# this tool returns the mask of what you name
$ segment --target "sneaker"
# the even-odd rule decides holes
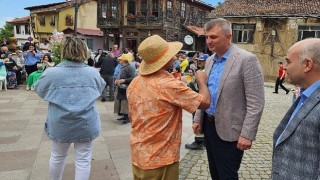
[[[27,84],[26,86],[26,90],[29,91],[30,89],[30,88]]]
[[[127,118],[123,116],[123,117],[116,119],[120,121],[122,120],[126,120]]]
[[[203,148],[202,144],[199,144],[194,141],[194,142],[190,144],[186,144],[185,147],[186,149],[195,150],[202,150]]]
[[[273,92],[274,94],[278,94],[278,92]]]
[[[35,91],[34,86],[31,86],[30,90],[34,91],[34,89]]]
[[[102,97],[101,102],[106,102],[106,100],[107,99],[103,98]]]

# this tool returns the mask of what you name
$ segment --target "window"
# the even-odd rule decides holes
[[[320,38],[320,26],[307,26],[301,25],[303,26],[298,26],[298,41],[308,38],[312,38],[310,37],[316,38]]]
[[[159,4],[158,0],[153,0],[152,3],[152,15],[156,17],[159,17]]]
[[[87,45],[89,49],[93,50],[93,39],[87,39]]]
[[[102,18],[106,18],[107,16],[107,8],[106,4],[101,4],[101,16]]]
[[[186,4],[182,2],[181,5],[181,16],[184,20],[186,17]]]
[[[30,34],[30,26],[29,25],[25,25],[25,34]]]
[[[45,16],[40,16],[39,18],[39,22],[41,26],[45,26]]]
[[[142,16],[147,16],[147,10],[148,12],[147,4],[148,4],[147,0],[141,0],[141,10],[140,11]]]
[[[233,27],[233,31],[232,42],[237,43],[253,43],[253,37],[255,29],[255,25],[253,24],[234,24]]]
[[[73,26],[73,19],[72,15],[68,14],[66,16],[66,26]]]
[[[112,17],[115,18],[117,17],[117,13],[118,5],[116,2],[112,2],[111,5],[111,9]]]
[[[16,28],[16,34],[21,34],[21,29],[20,25],[17,25]]]
[[[53,16],[55,15],[51,16],[50,24],[51,26],[55,26],[55,16]]]
[[[171,17],[172,11],[172,2],[171,1],[167,1],[167,17]]]
[[[135,10],[136,5],[134,4],[136,4],[135,0],[129,0],[128,3],[128,8],[127,6],[128,10],[128,15],[132,16],[133,18],[136,14],[136,8]]]

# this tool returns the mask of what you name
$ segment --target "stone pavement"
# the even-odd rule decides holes
[[[47,102],[42,100],[32,91],[26,91],[24,86],[20,86],[20,90],[0,91],[0,180],[43,180],[48,179],[48,163],[50,155],[50,142],[44,133],[43,128],[47,112]],[[102,130],[101,134],[94,142],[92,167],[90,180],[115,179],[122,179],[120,180],[132,179],[132,174],[130,156],[129,143],[130,125],[121,125],[115,119],[119,117],[113,113],[113,102],[103,102],[97,101],[98,106],[101,117],[101,122]],[[266,105],[262,120],[259,129],[257,139],[254,144],[252,149],[246,152],[244,156],[239,176],[243,179],[270,179],[270,174],[272,147],[271,137],[274,129],[290,105],[292,96],[280,91],[280,94],[272,94],[273,89],[269,88],[274,83],[266,83]],[[183,118],[183,126],[181,154],[180,179],[210,179],[205,151],[189,151],[184,148],[184,144],[192,142],[194,138],[191,127],[191,114],[184,111]],[[71,147],[71,152],[68,159],[63,178],[67,180],[74,179],[73,150]]]

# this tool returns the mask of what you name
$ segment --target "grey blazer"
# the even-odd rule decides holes
[[[313,180],[320,179],[320,107],[320,88],[316,88],[318,89],[308,98],[305,101],[297,113],[293,118],[291,123],[290,123],[285,131],[284,130],[300,99],[299,97],[288,111],[276,129],[273,135],[273,143],[274,141],[272,164],[272,180],[292,180],[296,179]],[[277,140],[283,131],[285,132],[281,137],[277,146],[275,146]]]
[[[240,135],[250,140],[254,140],[257,133],[258,127],[264,107],[264,81],[261,67],[256,56],[249,52],[239,48],[235,45],[232,45],[231,51],[225,65],[218,91],[215,118],[215,122],[217,133],[222,140],[227,141],[237,141]],[[209,77],[210,72],[213,65],[213,55],[207,59],[206,64],[205,71]],[[197,110],[194,119],[194,121],[202,123],[203,110]]]

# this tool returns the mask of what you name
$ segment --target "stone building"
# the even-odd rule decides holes
[[[195,33],[186,26],[191,26],[202,27],[204,24],[208,15],[213,8],[211,5],[205,3],[200,0],[98,0],[98,27],[104,32],[105,42],[105,49],[110,49],[113,44],[118,44],[121,48],[128,47],[135,50],[142,41],[150,35],[157,34],[169,41],[179,41],[184,42],[184,49],[197,50],[203,51],[205,48],[205,44],[204,37]]]
[[[284,62],[288,48],[297,41],[310,37],[316,37],[320,38],[320,0],[225,0],[225,2],[220,5],[210,14],[211,18],[215,18],[222,17],[232,22],[233,36],[232,42],[238,46],[247,50],[255,54],[259,59],[265,75],[265,80],[274,80],[277,75],[277,63],[280,61]]]

